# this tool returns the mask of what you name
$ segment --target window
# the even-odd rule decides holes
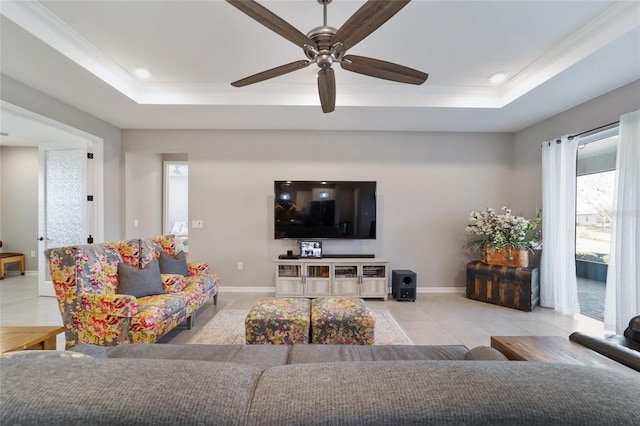
[[[590,136],[580,141],[578,152],[576,191],[576,271],[578,287],[578,296],[581,314],[603,321],[606,278],[611,239],[611,223],[613,208],[613,194],[615,178],[616,150],[618,137],[617,128]]]

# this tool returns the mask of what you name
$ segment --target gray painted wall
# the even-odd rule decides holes
[[[561,136],[575,134],[617,121],[621,115],[630,112],[640,109],[640,79],[615,90],[520,131],[516,133],[514,138],[513,177],[513,200],[514,210],[529,215],[534,214],[536,210],[542,206],[542,195],[541,182],[542,178],[541,163],[541,143]]]
[[[29,271],[36,271],[38,267],[38,256],[42,254],[38,252],[38,173],[39,153],[37,147],[10,147],[2,146],[0,150],[0,201],[1,208],[0,220],[1,238],[3,242],[3,246],[0,250],[4,252],[16,252],[25,254],[25,269]],[[7,265],[7,271],[19,271],[19,265],[16,263]],[[30,257],[33,250],[35,257]]]
[[[511,202],[512,158],[512,134],[373,132],[350,132],[123,130],[123,140],[127,194],[140,194],[127,199],[126,211],[127,237],[133,220],[155,222],[161,218],[161,209],[150,209],[154,195],[160,199],[159,188],[134,173],[140,162],[134,163],[130,159],[150,158],[178,149],[187,151],[189,159],[189,219],[204,220],[204,229],[190,229],[189,245],[190,259],[208,262],[223,278],[225,286],[274,286],[274,258],[290,249],[297,252],[296,241],[273,239],[273,181],[285,179],[314,180],[374,180],[378,182],[378,238],[374,241],[326,241],[323,249],[328,253],[370,253],[390,259],[390,269],[411,269],[417,273],[419,287],[459,287],[464,285],[465,265],[469,259],[462,248],[469,211],[488,207],[498,208]],[[145,204],[141,205],[131,198],[137,198],[145,194]],[[237,270],[237,261],[244,262],[244,270]]]
[[[163,188],[163,157],[161,153],[151,153],[125,152],[125,167],[124,171],[126,188],[125,195],[125,232],[126,238],[137,238],[163,234],[162,224],[163,212],[162,194]],[[137,227],[133,222],[137,220]]]

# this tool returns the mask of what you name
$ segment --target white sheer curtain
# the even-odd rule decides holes
[[[562,314],[571,315],[579,311],[575,262],[575,220],[576,186],[577,138],[570,140],[566,137],[542,143],[542,195],[543,199],[542,218],[542,239],[543,245],[540,269],[540,306],[553,308]]]
[[[605,329],[622,333],[631,318],[640,314],[640,223],[639,219],[640,213],[640,110],[620,116],[620,120],[617,152],[613,218],[612,223],[612,237],[606,287],[605,318]]]

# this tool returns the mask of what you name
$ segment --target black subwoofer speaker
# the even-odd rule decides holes
[[[399,301],[416,301],[416,273],[410,270],[392,270],[392,293],[394,298]]]

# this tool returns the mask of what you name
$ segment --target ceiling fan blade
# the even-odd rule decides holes
[[[340,51],[345,52],[372,33],[410,2],[410,0],[369,0],[348,19],[335,34],[332,38],[332,44],[339,42],[344,43]]]
[[[228,3],[266,27],[302,48],[306,45],[310,45],[317,49],[317,44],[290,24],[260,4],[252,0],[226,0]]]
[[[341,67],[346,70],[365,75],[377,78],[411,84],[419,85],[425,82],[428,78],[428,74],[408,67],[393,63],[371,58],[354,55],[346,55],[341,62]]]
[[[329,113],[335,110],[336,94],[336,87],[334,70],[331,67],[326,69],[321,69],[318,73],[318,85],[319,95],[323,112],[325,113]]]
[[[300,60],[294,62],[270,69],[250,76],[231,83],[232,86],[237,87],[241,87],[263,81],[307,67],[311,62],[307,60]]]

